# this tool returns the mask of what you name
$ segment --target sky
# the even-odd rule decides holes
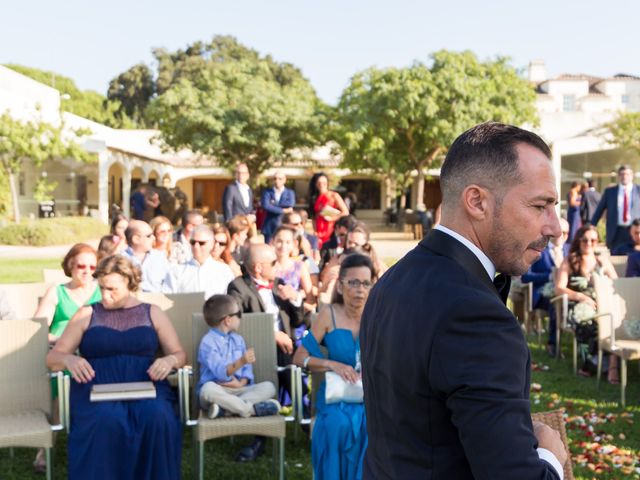
[[[110,80],[136,63],[152,64],[151,48],[160,47],[176,50],[198,40],[209,40],[216,34],[233,35],[242,43],[280,61],[292,63],[301,69],[323,100],[334,105],[353,74],[369,67],[409,66],[416,60],[428,62],[429,54],[441,49],[474,51],[483,61],[499,55],[510,57],[513,67],[526,68],[532,59],[544,59],[550,77],[565,73],[584,73],[599,76],[609,76],[619,73],[640,75],[640,29],[637,21],[640,16],[640,1],[545,0],[528,2],[509,0],[414,1],[410,0],[225,0],[156,0],[64,1],[22,0],[16,3],[5,0],[10,7],[4,6],[0,15],[0,63],[17,63],[56,72],[74,79],[81,89],[92,89],[105,94]]]

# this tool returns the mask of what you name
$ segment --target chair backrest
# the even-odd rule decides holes
[[[613,281],[614,299],[614,320],[613,324],[615,331],[615,338],[620,339],[624,339],[628,337],[624,329],[621,325],[624,320],[635,317],[640,317],[640,278],[636,277],[634,278],[620,278]],[[609,336],[611,332],[603,332]]]
[[[269,381],[278,386],[276,345],[273,324],[273,315],[265,313],[249,313],[243,314],[240,323],[239,334],[243,337],[248,348],[255,348],[256,361],[253,365],[253,370],[255,382]],[[194,361],[192,365],[195,379],[199,379],[199,365],[197,361],[197,354],[201,339],[208,332],[209,328],[205,321],[202,313],[194,313],[192,317],[192,350],[191,354]]]
[[[532,421],[539,421],[559,432],[568,457],[566,462],[563,467],[565,480],[574,480],[573,471],[570,452],[568,444],[568,438],[566,432],[566,427],[564,417],[564,409],[560,409],[551,411],[531,413]]]
[[[0,284],[0,288],[4,290],[9,303],[16,315],[17,319],[31,318],[34,314],[38,306],[38,299],[44,296],[51,284],[40,282],[37,283]]]
[[[43,282],[53,284],[65,283],[70,282],[71,278],[67,276],[62,269],[46,269],[46,268],[42,270],[43,278]]]
[[[0,386],[0,415],[6,415],[38,409],[44,411],[47,415],[51,415],[51,394],[45,358],[48,351],[48,327],[46,319],[29,319],[27,320],[6,320],[0,322]]]
[[[192,343],[191,319],[193,313],[202,312],[202,308],[204,303],[204,292],[176,294],[164,294],[160,293],[138,292],[137,298],[146,303],[150,303],[156,305],[160,308],[167,314],[175,329],[181,344],[185,351],[187,356],[187,365],[193,365],[194,359],[191,354],[193,348]]]
[[[626,276],[626,272],[628,255],[616,255],[614,256],[610,256],[609,258],[616,272],[617,276],[621,278]]]

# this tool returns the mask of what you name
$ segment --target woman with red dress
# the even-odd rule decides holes
[[[324,174],[319,174],[316,179],[316,187],[318,196],[314,203],[315,221],[315,229],[318,240],[318,248],[321,248],[322,244],[330,238],[333,233],[335,222],[340,218],[349,214],[348,209],[343,199],[337,192],[329,190],[328,185],[328,177]]]

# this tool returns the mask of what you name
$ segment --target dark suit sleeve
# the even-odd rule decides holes
[[[606,202],[608,195],[608,190],[605,190],[604,194],[603,194],[593,215],[590,223],[593,225],[597,225],[604,211],[607,207]]]
[[[233,198],[232,185],[228,185],[225,189],[223,195],[222,204],[223,202],[223,213],[226,222],[232,218],[233,207],[232,209],[233,203]]]
[[[475,479],[479,480],[508,479],[531,480],[555,480],[559,478],[551,464],[540,459],[537,453],[537,440],[533,433],[528,396],[529,360],[528,351],[518,323],[491,294],[467,292],[465,296],[451,303],[449,318],[435,335],[428,366],[429,376],[433,386],[444,398]]]
[[[248,311],[248,307],[246,304],[244,296],[240,290],[237,284],[238,279],[237,279],[229,283],[228,287],[227,294],[235,298],[239,303],[242,309],[243,313],[245,313]]]
[[[261,204],[263,209],[271,213],[276,214],[283,214],[283,208],[271,202],[271,199],[275,198],[272,191],[268,190],[265,190],[261,198]]]
[[[635,254],[630,254],[627,260],[627,265],[625,277],[640,277],[640,261],[639,263],[640,257]]]
[[[296,200],[295,192],[293,190],[287,189],[283,192],[283,195],[287,195],[285,204],[283,206],[286,208],[291,208],[295,206]]]
[[[550,281],[549,276],[549,272],[535,272],[530,269],[529,271],[522,276],[522,283],[533,283],[535,287],[539,287],[544,285]]]

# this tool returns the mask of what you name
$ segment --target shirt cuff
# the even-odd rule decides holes
[[[291,305],[292,305],[297,308],[298,308],[302,305],[304,298],[302,294],[303,293],[299,291],[297,296],[295,300],[290,300]]]
[[[564,472],[562,466],[555,456],[552,452],[546,449],[542,448],[537,448],[537,452],[539,456],[539,458],[550,463],[557,473],[560,479],[560,480],[564,480]]]

